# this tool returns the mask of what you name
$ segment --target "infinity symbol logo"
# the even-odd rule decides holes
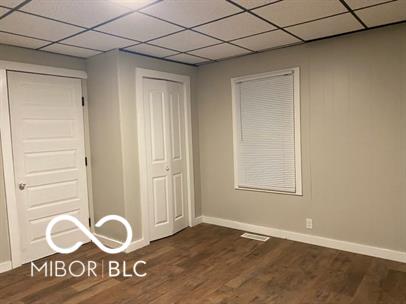
[[[127,220],[120,216],[116,215],[109,215],[102,218],[95,224],[95,227],[100,227],[107,222],[112,221],[117,221],[121,223],[126,228],[127,236],[126,240],[120,247],[116,248],[109,248],[105,246],[83,225],[77,218],[70,215],[59,215],[52,219],[49,223],[46,229],[46,239],[50,247],[55,251],[64,254],[68,254],[74,252],[84,243],[80,241],[72,246],[67,248],[61,248],[54,243],[51,235],[54,225],[61,221],[69,221],[76,225],[85,235],[103,251],[110,254],[114,254],[122,252],[127,249],[130,244],[132,240],[132,229],[130,225]]]

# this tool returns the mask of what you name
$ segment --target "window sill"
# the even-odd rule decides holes
[[[257,188],[253,188],[236,186],[233,188],[236,190],[248,191],[257,192],[271,193],[276,194],[288,195],[295,196],[299,196],[303,197],[303,193],[301,192],[286,192],[274,190],[261,189]]]

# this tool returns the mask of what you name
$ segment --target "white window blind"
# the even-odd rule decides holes
[[[297,155],[295,137],[295,79],[294,70],[283,73],[266,77],[252,78],[245,80],[236,81],[234,87],[236,98],[234,102],[236,126],[236,168],[237,188],[244,188],[296,193],[301,189],[298,185]]]

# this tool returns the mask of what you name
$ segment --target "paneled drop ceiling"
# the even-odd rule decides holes
[[[0,43],[86,58],[117,48],[134,53],[141,54],[194,65],[309,41],[399,22],[406,21],[406,0],[164,0],[0,0]]]

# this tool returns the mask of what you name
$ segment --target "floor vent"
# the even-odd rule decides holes
[[[264,242],[270,239],[268,238],[270,237],[268,237],[261,235],[249,233],[245,233],[241,235],[241,237],[255,240]]]

